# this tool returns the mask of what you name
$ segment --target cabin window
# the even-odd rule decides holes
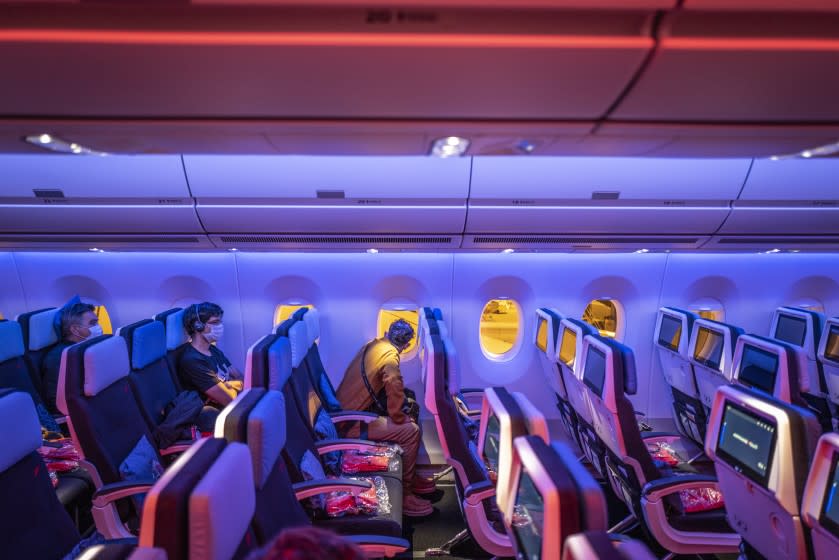
[[[288,303],[284,304],[280,304],[276,306],[274,314],[274,327],[275,327],[292,316],[291,315],[299,309],[303,308],[312,309],[314,305],[299,303]]]
[[[98,319],[98,323],[102,328],[103,334],[109,335],[113,333],[113,329],[112,324],[107,308],[103,305],[94,305],[94,312]]]
[[[810,311],[819,313],[824,314],[824,308],[823,304],[819,301],[814,299],[802,299],[792,304],[792,307],[796,307]]]
[[[3,320],[4,318],[4,316],[2,312],[0,312],[0,320]]]
[[[418,308],[415,303],[405,302],[388,302],[379,310],[377,322],[377,334],[379,337],[384,336],[392,323],[399,319],[402,319],[409,323],[413,329],[415,334],[408,346],[402,353],[400,357],[401,361],[407,361],[412,359],[416,356],[418,325]]]
[[[522,316],[521,307],[514,299],[498,298],[487,302],[482,311],[480,321],[480,339],[481,349],[487,357],[494,360],[507,359],[511,358],[513,352],[518,346],[521,338]]]
[[[619,316],[621,306],[617,300],[604,298],[592,300],[587,306],[581,319],[598,329],[601,336],[612,338],[619,338]]]
[[[722,322],[725,318],[725,314],[723,306],[720,301],[710,298],[704,298],[695,302],[688,307],[689,310],[697,314],[702,318]]]

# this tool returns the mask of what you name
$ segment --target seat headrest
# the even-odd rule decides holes
[[[294,311],[291,316],[295,321],[302,321],[304,317],[307,313],[309,309],[308,307],[300,307]]]
[[[24,347],[22,331],[20,324],[15,321],[9,321],[5,320],[0,322],[0,363],[4,362],[13,358],[23,356],[24,352]]]
[[[614,356],[614,368],[615,378],[614,383],[616,392],[622,392],[628,395],[635,395],[637,392],[637,375],[635,363],[634,353],[631,348],[612,339],[600,337],[598,339],[611,348]]]
[[[190,558],[213,559],[211,560],[233,558],[241,542],[246,534],[255,510],[255,497],[252,461],[247,445],[239,443],[229,443],[209,468],[190,494],[188,503]]]
[[[252,456],[254,480],[257,488],[261,488],[265,484],[281,454],[286,442],[286,422],[277,420],[286,418],[284,395],[277,391],[268,391],[250,412],[247,421],[247,443]]]
[[[32,399],[27,393],[11,390],[1,390],[0,395],[0,426],[4,426],[3,443],[0,447],[0,472],[4,471],[41,446],[41,425]]]
[[[440,308],[434,308],[433,311],[433,317],[439,321],[443,321],[443,317],[442,312]]]
[[[124,338],[117,336],[108,336],[84,349],[84,394],[89,397],[94,396],[120,379],[127,376],[130,370],[127,345]]]
[[[280,336],[288,336],[288,333],[291,326],[296,323],[296,319],[290,318],[283,321],[278,325],[276,327],[274,333]]]
[[[166,351],[174,350],[189,341],[189,337],[183,325],[183,318],[185,310],[182,309],[178,311],[165,316]]]
[[[272,390],[281,391],[291,376],[293,367],[291,345],[290,340],[286,337],[280,337],[269,347],[268,354],[268,364],[269,374],[268,389]]]
[[[131,347],[131,367],[134,369],[141,369],[151,364],[160,359],[165,357],[167,348],[166,334],[166,330],[162,322],[156,321],[152,321],[134,329],[131,333],[132,338]]]
[[[55,330],[54,322],[60,310],[54,308],[33,314],[29,318],[29,333],[28,348],[31,352],[43,349],[58,343],[58,336]]]
[[[305,323],[298,321],[289,328],[288,334],[291,350],[292,367],[297,368],[303,361],[308,351],[308,337]]]
[[[319,312],[314,308],[312,308],[304,315],[303,320],[306,325],[309,339],[310,346],[314,344],[320,336],[319,317]]]

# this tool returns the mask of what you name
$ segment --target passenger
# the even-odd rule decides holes
[[[270,543],[264,547],[250,554],[246,560],[363,560],[367,557],[362,550],[354,543],[346,538],[329,531],[313,527],[298,527],[284,530]]]
[[[204,302],[187,307],[183,316],[183,325],[190,338],[190,344],[181,354],[178,361],[178,374],[184,390],[195,390],[204,398],[206,403],[219,409],[230,403],[243,390],[243,375],[235,368],[224,354],[215,344],[223,337],[223,309],[214,303]]]
[[[403,513],[408,516],[417,517],[430,514],[434,511],[430,502],[418,497],[415,493],[429,493],[435,490],[434,482],[416,476],[415,468],[421,436],[419,426],[406,408],[406,398],[404,384],[400,369],[400,353],[407,348],[414,335],[414,330],[406,321],[399,319],[391,324],[385,336],[366,343],[350,363],[337,390],[337,397],[343,409],[376,412],[380,417],[369,424],[367,437],[374,441],[387,441],[399,444],[403,450]],[[353,423],[343,430],[343,437],[358,438],[361,431],[359,423]]]
[[[51,414],[60,415],[56,403],[61,358],[63,350],[72,345],[103,334],[101,327],[93,305],[81,302],[79,298],[75,297],[62,307],[57,314],[57,329],[59,336],[59,342],[52,347],[44,356],[41,366],[41,381],[44,394],[42,395],[44,402]]]

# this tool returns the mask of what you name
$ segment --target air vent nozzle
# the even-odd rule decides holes
[[[317,190],[316,195],[318,199],[345,199],[345,190]]]
[[[34,195],[39,198],[65,198],[63,191],[59,189],[33,189]]]
[[[592,200],[615,200],[619,199],[620,193],[619,191],[593,191],[592,194]]]

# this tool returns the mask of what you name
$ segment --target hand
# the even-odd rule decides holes
[[[239,380],[231,380],[226,382],[226,385],[230,388],[240,393],[243,389],[243,381]]]

